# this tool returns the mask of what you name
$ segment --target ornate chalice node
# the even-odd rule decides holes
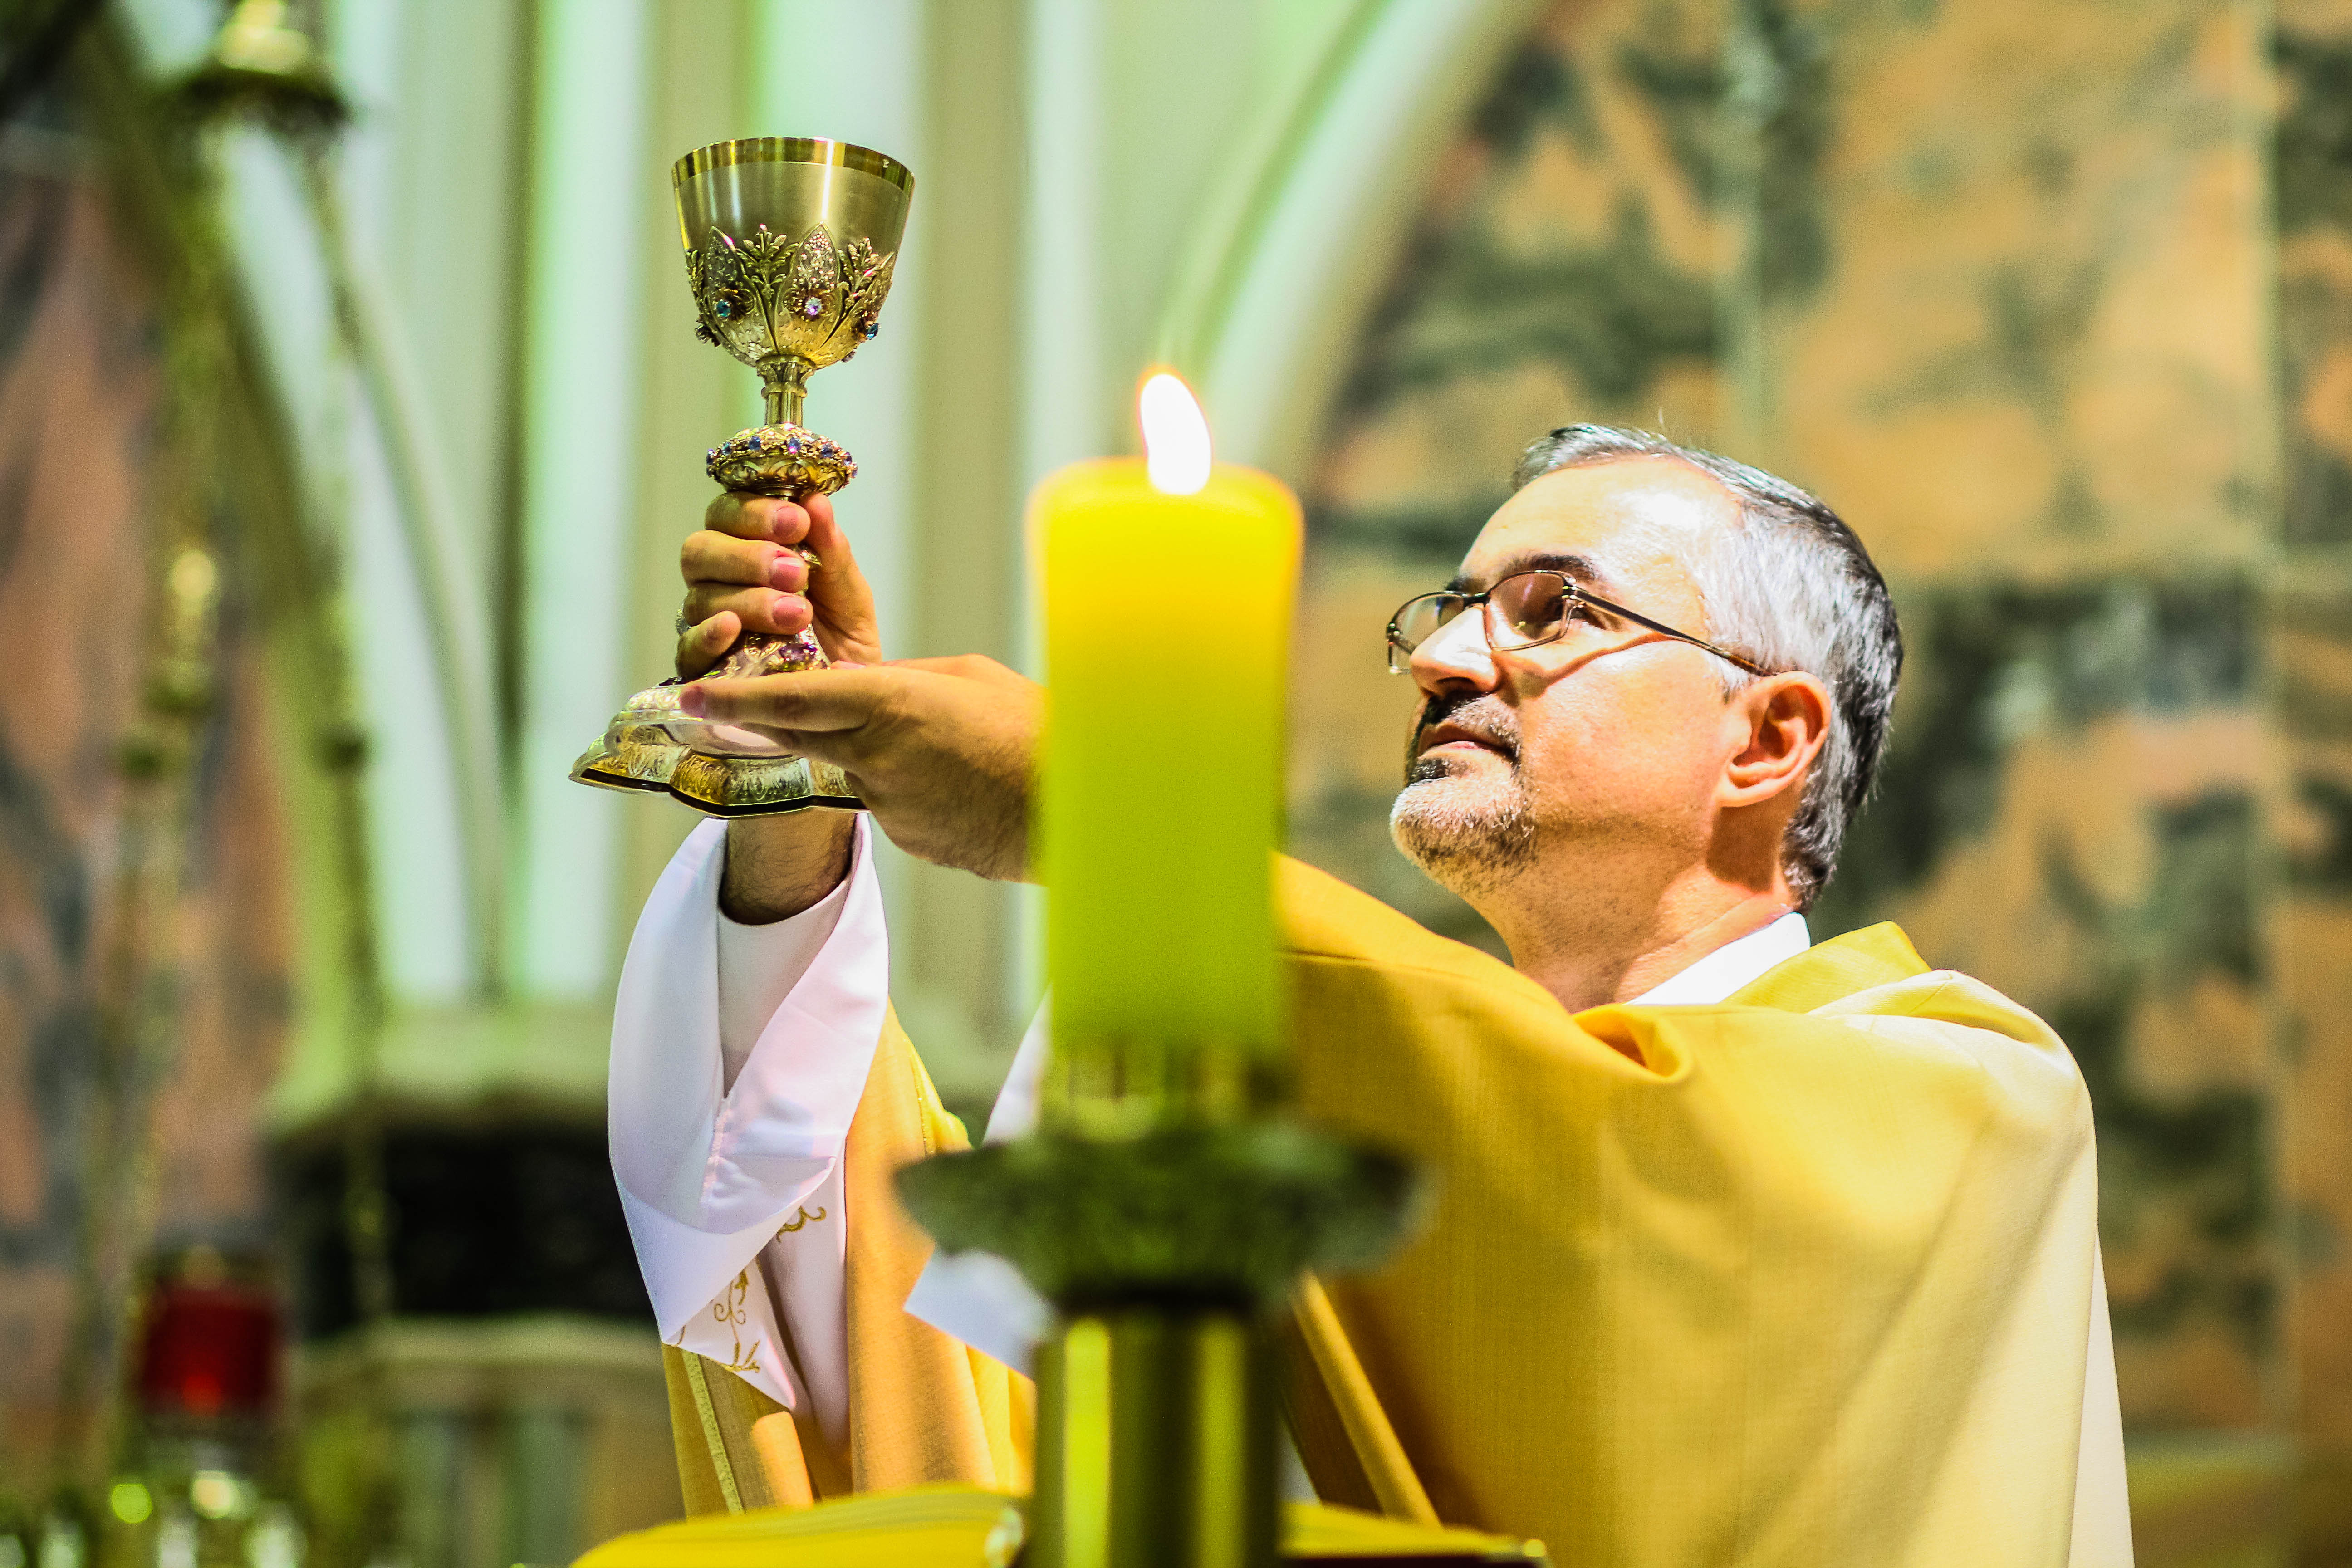
[[[754,368],[761,377],[767,423],[732,436],[707,454],[706,471],[725,489],[795,499],[838,490],[856,476],[856,463],[838,443],[800,425],[809,374],[848,358],[877,334],[879,314],[890,287],[913,181],[903,163],[860,146],[815,139],[761,138],[718,143],[681,157],[672,171],[688,275],[698,314],[697,336]],[[679,711],[674,684],[637,692],[573,767],[572,777],[597,786],[667,793],[708,814],[730,816],[860,804],[838,769],[784,753],[753,731],[698,721]],[[783,637],[746,633],[713,675],[746,677],[822,668],[828,661],[812,633]],[[814,553],[803,550],[812,572],[823,569]]]

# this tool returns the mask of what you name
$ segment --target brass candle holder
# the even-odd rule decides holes
[[[1166,1041],[1100,1040],[1057,1047],[1044,1088],[1042,1129],[1025,1139],[931,1158],[899,1173],[899,1193],[912,1215],[946,1248],[982,1248],[1009,1258],[1058,1311],[1054,1334],[1039,1350],[1036,1489],[1026,1516],[1027,1568],[1276,1568],[1281,1352],[1274,1325],[1303,1270],[1370,1267],[1406,1229],[1420,1187],[1407,1162],[1289,1121],[1278,1113],[1279,1069],[1216,1049],[1171,1050]]]
[[[758,370],[763,384],[766,424],[737,434],[707,454],[707,471],[723,489],[797,499],[838,490],[856,475],[856,463],[839,444],[800,425],[809,375],[848,357],[876,335],[907,216],[914,178],[903,163],[865,147],[819,139],[757,138],[717,143],[686,154],[672,170],[688,280],[698,312],[698,336]],[[571,771],[572,779],[600,787],[665,793],[706,814],[732,817],[823,807],[858,809],[861,804],[840,769],[793,754],[745,729],[698,721],[678,710],[677,681],[635,693]],[[785,636],[747,632],[711,674],[737,679],[822,668],[829,663],[812,631]],[[824,563],[803,549],[812,573]]]

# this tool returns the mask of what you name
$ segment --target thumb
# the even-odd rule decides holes
[[[803,543],[816,553],[823,566],[810,576],[807,594],[828,608],[835,621],[872,619],[872,591],[860,568],[845,531],[839,524],[830,494],[813,492],[802,500],[810,522]]]

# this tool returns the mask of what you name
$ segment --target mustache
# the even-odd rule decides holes
[[[1487,693],[1433,693],[1427,699],[1412,731],[1408,759],[1408,783],[1445,776],[1444,764],[1421,758],[1423,738],[1433,728],[1449,723],[1503,752],[1516,764],[1519,755],[1520,733],[1516,714],[1507,704]]]

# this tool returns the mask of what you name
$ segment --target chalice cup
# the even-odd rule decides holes
[[[795,499],[839,489],[854,477],[856,465],[837,443],[801,426],[809,374],[852,355],[875,336],[903,232],[914,179],[905,164],[870,149],[823,139],[759,138],[717,143],[688,153],[673,165],[673,179],[688,281],[698,311],[697,336],[756,369],[762,379],[766,424],[734,435],[707,455],[707,472],[724,489]],[[675,679],[635,694],[571,771],[574,780],[602,787],[665,793],[706,814],[731,817],[823,807],[858,809],[861,804],[839,768],[790,753],[747,729],[698,721],[679,710]],[[786,636],[746,632],[711,675],[750,677],[824,668],[829,662],[812,630]],[[803,547],[812,574],[824,564]]]

